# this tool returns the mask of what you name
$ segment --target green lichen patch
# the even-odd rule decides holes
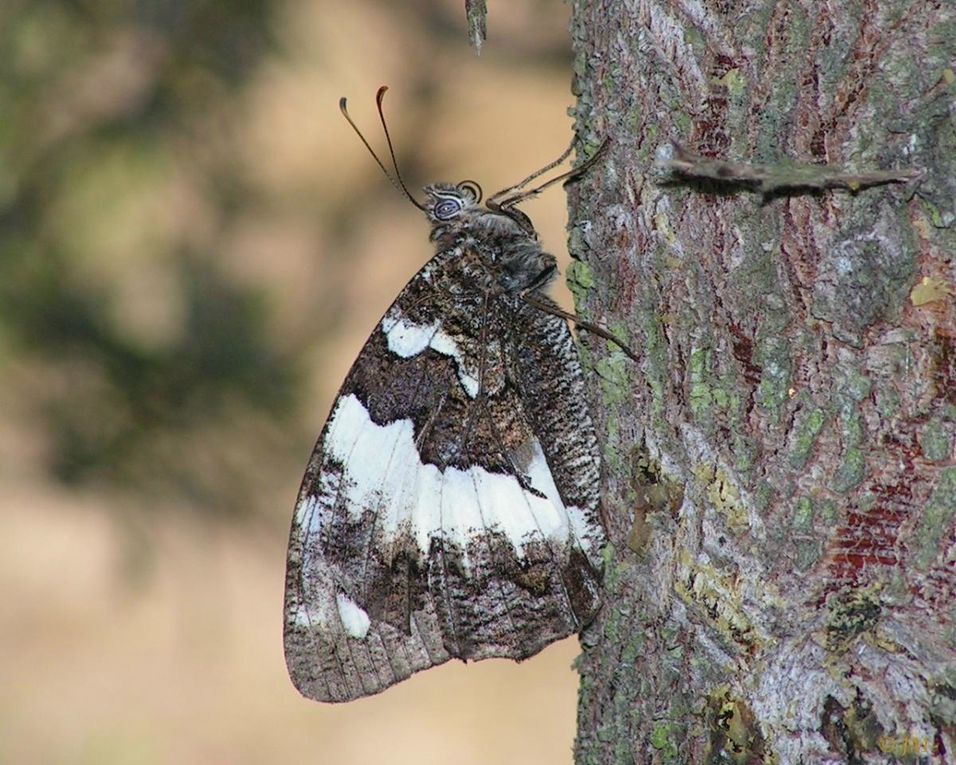
[[[800,531],[807,531],[812,530],[814,510],[812,501],[809,496],[803,496],[799,498],[795,504],[791,524],[794,529]]]
[[[932,495],[928,501],[913,538],[917,564],[924,570],[930,566],[938,556],[942,539],[952,526],[953,517],[956,512],[956,468],[948,468],[940,472],[939,478]]]
[[[678,738],[682,738],[680,727],[675,723],[664,721],[656,724],[651,734],[649,742],[653,748],[657,750],[664,762],[675,762],[678,754],[678,747],[676,742]]]
[[[840,463],[831,483],[831,488],[839,492],[848,492],[861,484],[866,474],[866,467],[865,458],[862,448],[865,433],[861,414],[856,406],[847,404],[840,418],[844,449]]]
[[[827,419],[826,413],[820,408],[813,408],[799,420],[792,438],[789,462],[794,469],[802,469],[806,464],[811,454],[817,438]]]
[[[819,502],[819,519],[824,523],[830,526],[834,525],[839,519],[839,514],[836,502],[830,499],[824,499]]]
[[[633,365],[628,358],[619,353],[620,359],[613,355],[598,359],[593,368],[597,374],[605,410],[608,414],[603,422],[604,432],[602,451],[605,468],[611,475],[626,475],[630,470],[631,445],[623,443],[626,439],[621,433],[621,418],[618,413],[630,400],[626,380],[627,364]],[[632,501],[628,495],[621,499],[626,503]]]
[[[746,94],[747,80],[741,72],[739,68],[731,68],[717,82],[726,88],[729,96],[734,99],[740,99]]]
[[[820,541],[812,539],[809,539],[797,542],[794,563],[795,570],[802,572],[808,571],[814,567],[823,556],[823,546]]]
[[[951,458],[952,442],[946,426],[941,418],[933,418],[924,426],[917,436],[925,458],[935,462],[941,462]]]
[[[842,461],[832,481],[831,486],[836,492],[847,492],[861,484],[865,476],[865,458],[863,452],[858,448],[851,448],[844,453]]]
[[[827,622],[827,647],[833,653],[844,653],[857,637],[872,630],[879,621],[882,609],[880,598],[881,587],[877,585],[869,588],[852,590],[835,597],[831,597],[828,602],[829,614]]]
[[[605,589],[610,593],[616,592],[620,584],[623,572],[618,563],[616,552],[616,548],[613,543],[609,542],[602,550],[602,556],[604,572],[604,581]]]
[[[739,417],[742,408],[740,398],[734,387],[735,380],[732,375],[716,374],[714,368],[714,353],[710,346],[692,349],[688,362],[687,378],[688,382],[688,403],[695,420],[705,431],[710,432],[718,419]]]
[[[617,321],[610,321],[606,328],[615,340],[607,340],[609,353],[623,350],[617,341],[629,347],[631,346],[631,336],[629,328],[625,323]],[[630,363],[635,363],[632,358]]]
[[[755,440],[751,437],[742,433],[734,432],[732,435],[731,449],[734,456],[734,462],[733,466],[734,470],[746,480],[750,478],[749,473],[753,468],[759,455],[759,448]]]
[[[628,372],[634,365],[623,352],[616,352],[598,359],[594,366],[594,371],[598,376],[604,405],[609,408],[621,405],[631,400],[631,395]]]
[[[596,282],[592,267],[586,262],[578,260],[572,260],[566,270],[566,279],[567,285],[575,299],[576,304],[582,301],[587,295],[590,290],[595,286]]]

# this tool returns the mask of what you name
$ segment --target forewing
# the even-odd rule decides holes
[[[591,422],[586,411],[576,353],[564,322],[522,307],[512,298],[491,295],[467,281],[467,253],[439,253],[406,287],[367,342],[345,382],[314,451],[302,485],[291,534],[287,572],[285,640],[289,673],[302,694],[322,701],[344,701],[377,692],[419,670],[456,658],[526,658],[555,640],[573,633],[593,617],[599,604],[596,556],[603,539],[597,514],[597,457]],[[546,347],[525,350],[542,341]]]

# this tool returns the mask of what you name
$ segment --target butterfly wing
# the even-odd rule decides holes
[[[599,608],[598,553],[604,538],[598,514],[598,455],[576,352],[566,322],[527,306],[511,295],[491,295],[468,286],[468,254],[457,250],[437,254],[407,285],[366,343],[344,383],[314,451],[301,488],[290,539],[285,604],[285,650],[290,675],[302,694],[320,701],[344,701],[376,693],[420,670],[455,659],[527,658],[555,640],[579,631]]]

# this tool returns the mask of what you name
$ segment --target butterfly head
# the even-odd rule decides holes
[[[432,226],[431,239],[435,241],[464,232],[474,235],[515,235],[537,239],[533,224],[526,214],[514,207],[494,204],[490,198],[486,205],[481,205],[482,193],[480,186],[473,181],[467,180],[456,184],[438,183],[424,187],[426,198],[421,207]]]
[[[424,212],[433,226],[445,226],[454,225],[455,221],[465,218],[472,211],[478,207],[482,197],[481,187],[475,182],[467,180],[457,184],[439,183],[425,187],[426,200],[424,206]]]

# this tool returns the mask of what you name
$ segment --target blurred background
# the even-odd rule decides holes
[[[288,680],[282,655],[281,615],[286,537],[301,474],[333,396],[368,333],[398,291],[431,254],[425,221],[386,181],[337,111],[338,96],[349,95],[351,112],[376,147],[383,147],[374,108],[376,87],[390,84],[386,107],[400,163],[411,186],[472,177],[492,193],[560,155],[570,139],[568,8],[557,0],[490,3],[489,38],[478,58],[469,46],[462,0],[231,0],[3,0],[0,11],[0,521],[0,763],[550,763],[571,762],[576,697],[575,640],[564,641],[522,665],[505,662],[448,665],[419,675],[379,696],[340,707],[300,699]],[[558,188],[526,206],[549,250],[564,258],[564,196]]]

